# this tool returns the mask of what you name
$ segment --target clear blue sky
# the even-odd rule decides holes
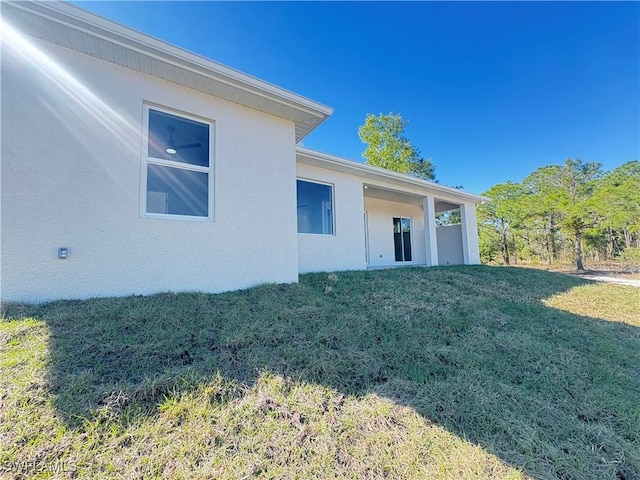
[[[481,193],[497,182],[519,181],[539,166],[563,162],[568,157],[601,163],[606,171],[640,157],[640,2],[448,2],[299,2],[72,2],[95,13],[335,108],[334,115],[303,141],[305,146],[362,162],[363,146],[356,133],[367,113],[397,112],[410,122],[405,134],[428,157],[434,159],[438,181],[448,185],[463,185],[466,190]]]

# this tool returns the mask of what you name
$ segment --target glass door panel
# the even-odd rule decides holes
[[[403,241],[404,261],[412,261],[411,240],[411,220],[408,218],[402,218],[402,233]]]
[[[397,217],[394,217],[393,220],[394,243],[395,257],[395,261],[403,261],[402,237],[401,228],[401,219]]]

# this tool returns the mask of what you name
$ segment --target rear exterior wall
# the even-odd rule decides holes
[[[5,49],[2,60],[1,219],[0,295],[3,300],[29,301],[152,293],[163,291],[190,291],[221,292],[269,282],[296,282],[298,273],[298,242],[296,237],[295,184],[296,166],[294,124],[66,49],[34,40],[35,47],[49,60],[29,62]],[[140,214],[143,106],[146,102],[214,121],[213,220],[200,221],[146,218]],[[70,256],[64,261],[57,258],[58,247],[68,247]]]

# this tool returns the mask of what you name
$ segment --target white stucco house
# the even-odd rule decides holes
[[[221,292],[270,282],[296,282],[300,273],[409,265],[479,264],[475,207],[483,197],[300,147],[298,143],[333,113],[331,108],[66,4],[46,2],[2,2],[1,104],[0,295],[5,301],[29,301],[181,291]],[[435,213],[456,208],[461,209],[462,225],[436,228]]]

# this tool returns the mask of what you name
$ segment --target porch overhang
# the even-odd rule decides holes
[[[404,190],[394,189],[366,182],[363,186],[363,192],[364,198],[373,198],[392,202],[408,204],[422,207],[424,203],[424,198],[429,195],[433,197],[434,203],[435,213],[439,213],[457,209],[462,205],[461,201],[457,203],[450,200],[446,200],[440,199],[438,195],[422,194],[415,193]]]
[[[421,206],[423,197],[430,196],[437,198],[442,202],[458,205],[466,203],[479,204],[489,200],[487,197],[467,192],[463,190],[445,186],[388,170],[353,161],[302,147],[296,147],[296,160],[300,163],[356,176],[362,178],[364,185],[372,189],[384,190],[403,194],[408,201],[418,201],[412,197],[418,197]],[[442,211],[450,209],[445,207]]]

